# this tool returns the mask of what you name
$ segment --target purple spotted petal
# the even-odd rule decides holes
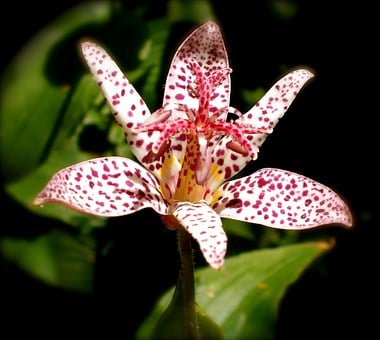
[[[126,215],[135,212],[144,208],[152,208],[157,212],[161,214],[167,214],[167,205],[160,194],[158,182],[153,175],[146,171],[143,167],[129,159],[120,157],[110,157],[106,158],[99,158],[87,161],[71,166],[60,171],[54,175],[46,186],[35,199],[34,204],[39,205],[50,202],[58,202],[69,206],[74,209],[87,213],[96,215],[109,217]]]
[[[201,250],[206,260],[213,268],[218,269],[222,268],[227,245],[227,237],[222,227],[221,220],[217,213],[208,206],[206,202],[199,202],[195,203],[185,202],[180,202],[175,205],[173,214],[184,228],[186,229],[199,244]]]
[[[303,69],[298,69],[287,74],[274,84],[259,101],[259,102],[240,118],[236,121],[246,124],[249,124],[256,128],[273,129],[276,125],[281,117],[285,114],[289,107],[296,97],[298,93],[308,80],[314,76],[309,70]],[[267,134],[257,134],[252,136],[251,142],[259,148],[266,139]]]
[[[313,75],[311,72],[305,69],[299,69],[289,73],[283,77],[277,82],[271,88],[255,106],[235,122],[250,126],[254,128],[262,128],[269,131],[273,129],[292,103],[301,88]],[[265,140],[268,134],[254,134],[246,136],[257,150],[253,158],[247,153],[241,153],[230,147],[231,138],[221,138],[212,149],[212,157],[217,167],[214,167],[214,171],[210,172],[210,176],[208,181],[208,185],[212,190],[218,187],[220,183],[232,177],[241,171],[247,165],[249,161],[258,157],[259,148]]]
[[[298,174],[283,170],[266,168],[258,171],[252,175],[225,183],[215,194],[212,203],[213,209],[223,217],[246,221],[281,229],[304,229],[331,224],[338,224],[346,226],[352,226],[352,217],[349,209],[345,202],[334,192],[329,188],[317,182]]]
[[[164,107],[168,105],[171,107],[175,104],[184,104],[189,108],[197,110],[199,105],[198,90],[198,85],[193,71],[190,67],[190,63],[195,63],[206,76],[210,76],[214,71],[221,71],[228,68],[228,58],[221,33],[217,25],[211,22],[207,22],[191,33],[178,49],[172,61],[167,77],[163,102]],[[209,103],[211,108],[219,109],[228,107],[230,94],[230,77],[228,75],[218,82],[219,86],[216,89]]]
[[[138,124],[142,123],[151,116],[150,111],[143,100],[133,86],[124,75],[118,66],[103,48],[92,42],[84,42],[82,45],[82,53],[95,79],[101,88],[115,118],[123,130],[134,154],[138,160],[144,163],[144,158],[150,149],[151,145],[158,137],[160,133],[142,134],[134,133],[133,130]],[[156,168],[154,163],[151,168]]]

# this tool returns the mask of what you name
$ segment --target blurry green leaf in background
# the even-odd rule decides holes
[[[0,238],[0,249],[1,253],[15,263],[21,268],[33,276],[37,277],[47,284],[65,289],[86,293],[91,293],[93,289],[94,265],[96,258],[94,239],[89,236],[80,236],[72,235],[60,229],[56,229],[44,235],[37,237],[32,240],[8,237]]]

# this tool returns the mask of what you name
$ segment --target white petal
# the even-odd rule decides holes
[[[259,102],[240,118],[237,121],[241,123],[250,125],[256,128],[273,129],[288,109],[302,88],[308,80],[314,76],[308,69],[297,69],[285,75],[272,86],[260,100]],[[253,136],[251,142],[258,147],[262,145],[266,138],[267,134],[258,134]]]
[[[347,226],[352,226],[352,218],[349,208],[339,195],[329,188],[313,180],[298,174],[278,169],[264,168],[251,175],[225,183],[215,194],[212,203],[213,209],[223,217],[250,222],[281,229],[306,229],[331,224],[336,224]]]
[[[246,113],[235,122],[255,128],[261,128],[270,131],[274,128],[296,97],[300,90],[313,75],[311,72],[305,69],[298,69],[287,74],[274,84],[255,106],[254,106]],[[247,153],[243,154],[229,148],[228,145],[231,141],[231,137],[226,137],[219,140],[213,149],[212,154],[215,166],[209,179],[209,186],[213,189],[223,181],[227,180],[240,172],[246,165],[249,161],[257,159],[260,147],[266,139],[267,134],[262,133],[247,136],[253,145],[258,149],[253,159]]]
[[[206,260],[213,268],[218,269],[222,268],[227,245],[227,238],[222,226],[221,220],[217,213],[208,206],[206,202],[199,202],[195,203],[185,202],[178,202],[174,207],[173,215],[175,216],[180,223],[192,236],[199,244],[201,250]]]
[[[196,92],[197,84],[196,80],[189,66],[191,62],[196,62],[201,68],[204,74],[208,76],[214,71],[228,68],[228,58],[224,43],[223,38],[218,26],[214,23],[209,21],[198,28],[188,36],[178,49],[172,61],[166,82],[163,106],[175,104],[186,104],[188,108],[198,109],[199,103],[199,98],[195,95],[191,95],[192,91]],[[210,106],[217,109],[229,107],[230,87],[230,78],[228,74],[215,90],[214,96],[210,101]]]
[[[142,123],[151,116],[149,109],[141,97],[111,57],[103,48],[92,42],[82,42],[82,53],[95,79],[99,85],[117,122],[123,130],[127,140],[134,154],[139,161],[144,164],[144,158],[150,150],[151,146],[159,136],[159,132],[149,133],[136,133],[132,131],[138,124]],[[152,162],[150,167],[155,170],[157,162]]]
[[[129,159],[120,157],[109,157],[105,158],[99,158],[79,163],[64,169],[55,174],[34,201],[34,205],[40,205],[49,202],[56,202],[67,205],[74,209],[90,214],[109,217],[126,215],[135,212],[144,208],[152,208],[157,212],[161,214],[167,213],[168,207],[161,195],[159,185],[154,176],[137,163]]]

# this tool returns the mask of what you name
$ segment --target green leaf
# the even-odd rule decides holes
[[[159,95],[163,92],[158,90],[158,82],[160,79],[161,74],[163,70],[163,57],[167,43],[170,31],[170,27],[167,21],[163,20],[157,20],[148,23],[149,38],[146,42],[145,46],[147,46],[145,53],[145,57],[141,56],[149,65],[149,71],[146,77],[144,85],[141,90],[141,94],[149,106],[157,105]]]
[[[0,93],[0,117],[1,121],[0,146],[1,169],[4,180],[9,181],[19,178],[34,169],[40,162],[55,135],[57,125],[60,121],[63,108],[70,93],[73,80],[80,70],[80,58],[71,58],[67,56],[77,52],[73,41],[73,50],[57,52],[57,48],[67,39],[80,29],[89,25],[106,21],[111,15],[110,2],[86,2],[75,7],[58,18],[38,33],[19,53],[10,64],[1,77]],[[56,68],[55,61],[67,66],[65,73]],[[68,71],[68,65],[72,66],[73,70]]]
[[[57,150],[52,153],[48,161],[29,175],[24,177],[20,180],[11,184],[6,187],[7,192],[26,209],[34,213],[34,214],[57,219],[69,225],[85,229],[96,227],[103,227],[108,219],[79,212],[66,206],[60,204],[54,203],[47,204],[42,207],[38,207],[31,205],[34,199],[47,183],[54,173],[70,164],[70,165],[82,160],[87,159],[92,157],[85,157],[78,152],[73,152],[70,148]],[[18,218],[11,217],[12,212],[10,210],[8,220],[12,221]]]
[[[242,91],[242,97],[245,102],[249,105],[252,106],[256,104],[265,94],[265,89],[261,87],[259,87],[257,88],[252,90],[244,89]]]
[[[332,247],[333,243],[326,241],[317,241],[288,245],[271,249],[263,249],[245,253],[235,256],[226,259],[225,266],[220,272],[209,268],[203,268],[196,271],[196,300],[202,308],[221,328],[227,339],[273,339],[279,304],[286,291],[288,286],[297,280],[305,269],[319,256]],[[145,339],[151,332],[154,325],[169,303],[173,292],[171,289],[161,297],[152,312],[138,330],[138,339]]]
[[[208,20],[215,20],[215,15],[212,4],[207,0],[169,0],[168,5],[168,19],[172,21],[192,21],[198,23],[203,23]]]
[[[84,293],[88,293],[92,292],[93,288],[95,257],[95,243],[93,238],[88,235],[73,235],[60,229],[55,229],[48,233],[34,238],[26,239],[10,237],[6,237],[0,238],[0,253],[6,259],[14,263],[32,276],[50,285],[61,288]]]
[[[6,192],[25,208],[39,215],[58,219],[72,226],[89,227],[104,226],[106,219],[92,216],[87,214],[80,213],[57,204],[52,204],[46,205],[43,209],[34,207],[32,205],[33,200],[56,172],[68,166],[94,157],[94,155],[84,152],[79,149],[78,140],[79,135],[83,127],[86,123],[86,117],[92,114],[93,107],[99,94],[99,89],[96,83],[89,74],[82,77],[71,97],[54,140],[49,157],[40,167],[20,179],[5,186]]]

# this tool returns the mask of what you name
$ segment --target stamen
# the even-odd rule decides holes
[[[229,149],[233,151],[243,155],[247,155],[248,153],[247,149],[243,147],[240,143],[234,140],[231,141],[226,144],[226,145]]]
[[[155,161],[159,160],[160,157],[167,151],[171,144],[171,141],[169,140],[165,140],[163,144],[160,147],[157,152],[153,152],[153,150],[150,150],[142,159],[143,162],[146,163],[151,163]]]
[[[156,124],[163,123],[167,121],[172,114],[172,111],[161,108],[156,111],[142,123],[140,123],[135,127],[133,132],[139,133],[140,132],[145,132],[149,131],[156,130]]]

